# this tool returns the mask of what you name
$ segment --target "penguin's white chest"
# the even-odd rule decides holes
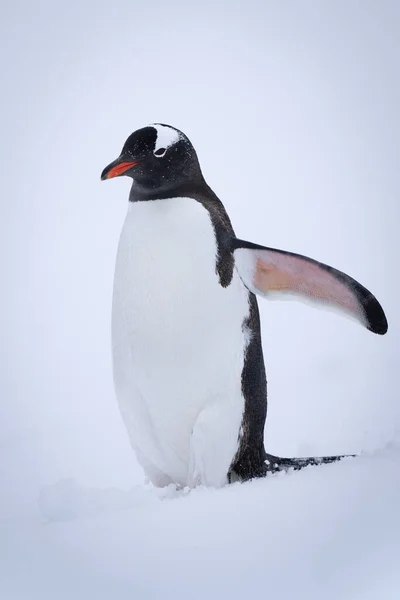
[[[248,294],[235,269],[230,286],[222,288],[216,269],[217,247],[214,231],[209,214],[202,204],[189,197],[130,203],[119,244],[115,272],[112,323],[114,374],[117,397],[132,445],[149,478],[158,486],[173,482],[183,486],[202,484],[219,486],[225,483],[228,470],[236,452],[244,407],[241,378],[248,333],[243,323],[249,312]]]

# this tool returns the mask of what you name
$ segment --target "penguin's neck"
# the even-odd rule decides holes
[[[202,177],[193,181],[173,182],[167,182],[161,185],[151,185],[151,182],[141,183],[134,180],[132,184],[129,197],[129,201],[133,203],[137,202],[158,200],[181,197],[191,197],[195,199],[200,196],[209,195],[211,190]]]

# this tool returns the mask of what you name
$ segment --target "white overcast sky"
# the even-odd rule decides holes
[[[0,441],[5,468],[4,497],[12,508],[34,500],[37,486],[71,475],[89,484],[126,485],[141,480],[113,396],[110,351],[110,317],[113,271],[117,243],[126,208],[129,185],[127,178],[100,184],[101,169],[118,155],[125,139],[132,131],[154,121],[169,123],[185,131],[197,150],[206,179],[225,204],[239,237],[262,244],[303,253],[347,272],[371,290],[383,304],[389,320],[389,334],[381,338],[336,315],[292,303],[270,303],[260,300],[263,338],[269,384],[268,450],[275,453],[294,454],[371,451],[400,438],[400,403],[398,397],[399,341],[398,307],[399,211],[400,2],[381,0],[306,0],[229,2],[37,1],[20,0],[2,5],[1,32],[1,123],[2,217],[1,376]],[[23,483],[31,485],[32,497],[20,493]]]

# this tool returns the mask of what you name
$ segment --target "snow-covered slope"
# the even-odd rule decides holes
[[[73,481],[66,480],[42,491],[39,502],[45,516],[56,521],[48,523],[36,517],[2,524],[1,534],[2,558],[2,598],[40,600],[157,598],[161,599],[270,597],[278,600],[295,598],[311,600],[398,600],[400,587],[400,448],[389,448],[373,456],[345,460],[340,464],[305,469],[301,472],[272,476],[268,479],[230,486],[220,490],[204,489],[178,493],[171,489],[160,491],[139,486],[129,491],[85,489]]]

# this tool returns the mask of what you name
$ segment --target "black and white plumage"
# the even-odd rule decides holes
[[[237,239],[224,206],[204,180],[194,148],[184,133],[167,125],[155,124],[134,132],[127,140],[119,158],[103,170],[102,179],[128,174],[133,180],[128,211],[118,247],[114,285],[112,327],[114,376],[117,399],[135,452],[149,479],[158,487],[174,483],[180,486],[212,485],[218,487],[233,479],[243,480],[263,476],[270,471],[335,460],[340,457],[283,459],[266,454],[264,447],[264,430],[267,408],[267,389],[256,294],[292,293],[338,307],[358,320],[375,333],[385,334],[388,326],[382,308],[371,293],[347,275],[303,256],[263,247]]]

